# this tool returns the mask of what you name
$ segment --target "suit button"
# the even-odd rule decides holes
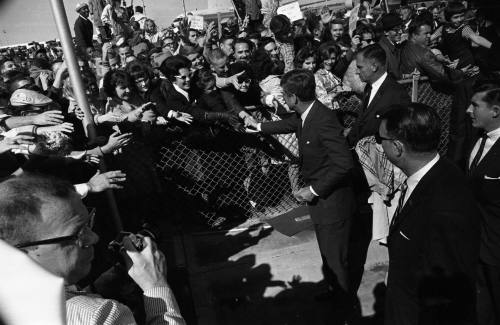
[[[309,144],[310,142],[311,141],[306,141],[306,144]]]

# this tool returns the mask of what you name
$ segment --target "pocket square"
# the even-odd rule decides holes
[[[487,180],[500,180],[500,177],[490,177],[486,175],[484,175],[484,179]]]
[[[410,240],[410,238],[408,238],[401,230],[400,232],[401,236],[408,240]]]
[[[310,144],[310,141],[306,141],[306,144]]]

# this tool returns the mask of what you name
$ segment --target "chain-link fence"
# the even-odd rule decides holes
[[[177,188],[187,195],[209,226],[217,227],[225,220],[233,218],[256,218],[265,219],[288,211],[299,205],[291,193],[304,185],[300,177],[297,163],[298,145],[295,135],[245,135],[230,131],[220,126],[204,129],[162,148],[160,153],[161,159],[158,165],[162,172],[175,183]],[[451,102],[450,96],[434,91],[427,80],[414,85],[418,90],[418,102],[426,103],[436,109],[442,121],[442,135],[440,145],[440,152],[445,153],[448,140],[448,131]],[[339,117],[347,128],[355,121],[359,111],[360,100],[352,93],[347,93],[337,97],[340,106]],[[278,118],[264,111],[257,111],[252,114],[261,121],[269,121]],[[410,93],[412,89],[412,83],[406,83]]]

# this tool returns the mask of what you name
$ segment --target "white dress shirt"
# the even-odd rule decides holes
[[[404,200],[403,205],[407,202],[413,191],[416,187],[420,181],[427,173],[438,161],[440,157],[437,153],[436,156],[424,166],[416,172],[407,178],[406,182],[408,187],[405,196]]]
[[[368,106],[369,106],[379,89],[387,77],[387,72],[385,72],[381,77],[374,82],[372,83],[371,88],[370,99],[369,97]]]
[[[302,123],[302,127],[304,126],[304,122],[306,119],[311,109],[314,104],[314,100],[308,107],[301,115],[300,118],[301,116]]]
[[[486,134],[487,135],[487,139],[481,156],[479,160],[478,159],[478,163],[482,160],[489,151],[500,137],[500,128],[491,131]],[[480,137],[476,143],[473,149],[469,158],[469,166],[471,165],[472,161],[475,157],[479,149],[480,145],[482,139]]]

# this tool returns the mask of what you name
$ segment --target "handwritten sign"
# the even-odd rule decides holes
[[[204,29],[204,20],[203,16],[190,15],[188,17],[190,24],[190,28],[197,30],[201,30],[200,31]]]
[[[352,37],[354,30],[355,32],[357,22],[358,20],[358,16],[360,8],[360,5],[358,4],[350,11],[349,22],[349,35]]]
[[[294,22],[300,20],[304,18],[301,10],[298,1],[297,1],[282,6],[277,9],[277,14],[282,14],[286,16],[290,19],[291,22]]]

